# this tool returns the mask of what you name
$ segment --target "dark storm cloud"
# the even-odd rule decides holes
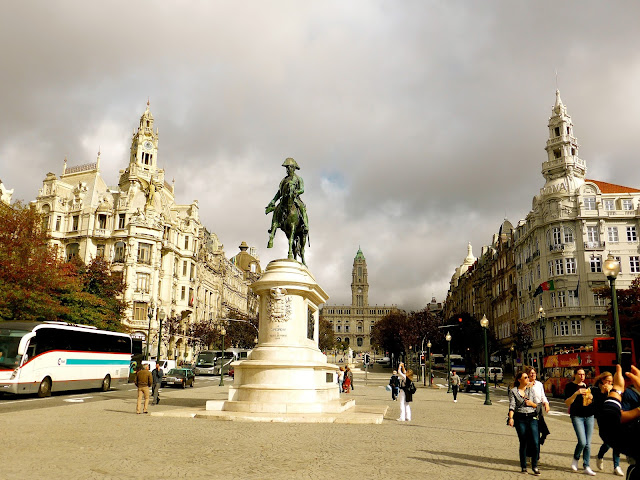
[[[269,221],[263,212],[284,172],[280,165],[290,155],[301,163],[311,226],[309,265],[334,302],[350,301],[350,267],[359,245],[368,261],[372,303],[396,303],[406,308],[420,308],[434,295],[443,300],[453,269],[463,261],[469,240],[478,256],[506,215],[514,224],[525,215],[543,182],[540,172],[557,79],[592,178],[639,187],[640,175],[636,167],[639,68],[636,2],[421,2],[193,2],[173,4],[114,2],[94,6],[85,2],[28,2],[5,7],[0,23],[3,58],[0,128],[0,178],[20,199],[33,200],[47,171],[60,174],[65,155],[71,165],[92,162],[101,148],[103,175],[108,184],[116,184],[118,170],[126,166],[131,135],[148,97],[160,134],[159,163],[176,182],[178,202],[200,201],[202,221],[219,235],[230,257],[242,240],[258,247],[263,264],[284,253],[281,237],[272,251],[265,248]]]

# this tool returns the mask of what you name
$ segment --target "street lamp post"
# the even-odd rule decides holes
[[[149,321],[148,326],[148,331],[146,343],[146,354],[145,356],[146,360],[149,360],[150,348],[151,324],[151,320],[152,321],[154,315],[155,305],[153,301],[151,301],[148,310],[148,317]]]
[[[545,361],[545,341],[546,319],[546,313],[541,305],[539,309],[538,319],[540,327],[542,334],[542,364],[540,367],[540,372],[543,379],[544,379],[545,375],[544,365]]]
[[[489,325],[489,321],[485,315],[483,315],[480,324],[483,330],[484,334],[485,360],[485,400],[484,405],[492,405],[490,398],[489,379],[489,363],[488,344],[487,333]]]
[[[223,375],[223,371],[225,356],[224,357],[225,349],[225,337],[226,331],[224,327],[221,327],[220,334],[221,332],[222,338],[222,355],[220,367],[220,381],[219,386],[224,386]]]
[[[511,345],[510,349],[511,359],[512,373],[515,379],[515,349],[514,345]]]
[[[447,363],[448,365],[447,370],[448,388],[447,393],[451,393],[451,371],[450,350],[450,343],[452,338],[449,332],[447,332],[447,334],[445,338],[447,342],[447,349],[448,353],[447,358],[448,359]]]
[[[620,328],[618,312],[617,295],[615,285],[615,281],[620,271],[620,262],[610,254],[609,254],[604,263],[603,271],[610,283],[612,302],[612,307],[616,345],[616,361],[618,365],[621,365],[622,349]]]
[[[159,326],[158,331],[158,338],[157,361],[160,361],[161,348],[162,330],[162,324],[166,314],[162,308],[158,313]]]
[[[431,362],[430,349],[432,345],[430,341],[427,342],[428,355],[429,369],[428,368],[429,380],[429,385],[431,388],[432,384],[432,371]]]

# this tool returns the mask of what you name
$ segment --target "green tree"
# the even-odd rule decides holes
[[[221,338],[219,329],[215,323],[211,320],[204,320],[189,324],[187,341],[188,345],[194,348],[196,354],[201,350],[205,350],[214,348],[214,344],[218,343]]]
[[[405,312],[399,311],[393,311],[386,315],[373,325],[371,332],[371,341],[373,346],[380,349],[384,352],[389,352],[390,357],[392,355],[397,359],[404,354],[405,350],[401,331],[406,333],[408,328],[407,323],[408,318]]]
[[[522,322],[518,322],[515,338],[515,347],[517,351],[523,353],[523,362],[526,361],[527,354],[533,343],[533,338],[531,325],[527,323]]]
[[[634,339],[635,349],[637,353],[640,346],[640,275],[631,282],[629,289],[616,289],[621,337],[627,337]],[[607,325],[608,327],[608,334],[613,337],[615,334],[614,329],[613,314],[611,302],[611,291],[610,287],[602,287],[604,288],[593,289],[595,293],[609,300]]]
[[[335,346],[335,338],[333,330],[331,323],[323,318],[319,318],[319,343],[318,347],[321,351],[325,352],[334,348]]]
[[[225,327],[226,332],[225,341],[226,346],[237,346],[238,348],[251,349],[255,347],[259,324],[258,319],[251,319],[245,316],[237,315],[229,317],[240,321],[227,321]]]

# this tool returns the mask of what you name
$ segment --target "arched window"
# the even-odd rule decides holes
[[[358,347],[362,347],[363,345],[363,339],[362,337],[358,337],[357,340],[357,345]]]
[[[350,340],[347,336],[344,340],[345,344],[348,345],[350,344]]]
[[[50,215],[50,208],[48,204],[44,204],[41,209],[42,217],[42,228],[45,232],[49,229]]]
[[[113,262],[116,263],[122,263],[125,261],[126,245],[124,242],[120,241],[116,243],[114,249],[114,257]]]

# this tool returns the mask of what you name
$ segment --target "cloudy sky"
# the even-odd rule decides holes
[[[34,200],[47,172],[61,173],[65,155],[70,166],[93,162],[100,147],[102,174],[109,185],[117,184],[117,172],[127,166],[131,135],[149,99],[160,137],[158,160],[168,179],[175,178],[178,203],[200,200],[202,222],[219,236],[230,258],[242,240],[257,247],[263,265],[286,254],[283,234],[279,233],[274,250],[266,248],[270,219],[263,213],[285,171],[281,162],[291,155],[300,164],[312,235],[307,263],[333,304],[350,301],[351,264],[360,245],[368,262],[371,304],[396,304],[409,310],[423,307],[434,296],[442,302],[455,267],[462,262],[470,241],[477,256],[506,216],[514,224],[528,213],[532,198],[544,183],[541,173],[548,122],[557,86],[572,118],[589,177],[639,188],[640,178],[637,157],[640,150],[640,38],[638,2],[552,1],[523,2],[503,1],[268,1],[92,2],[71,1],[5,2],[0,19],[1,79],[0,104],[0,178],[18,200]]]

